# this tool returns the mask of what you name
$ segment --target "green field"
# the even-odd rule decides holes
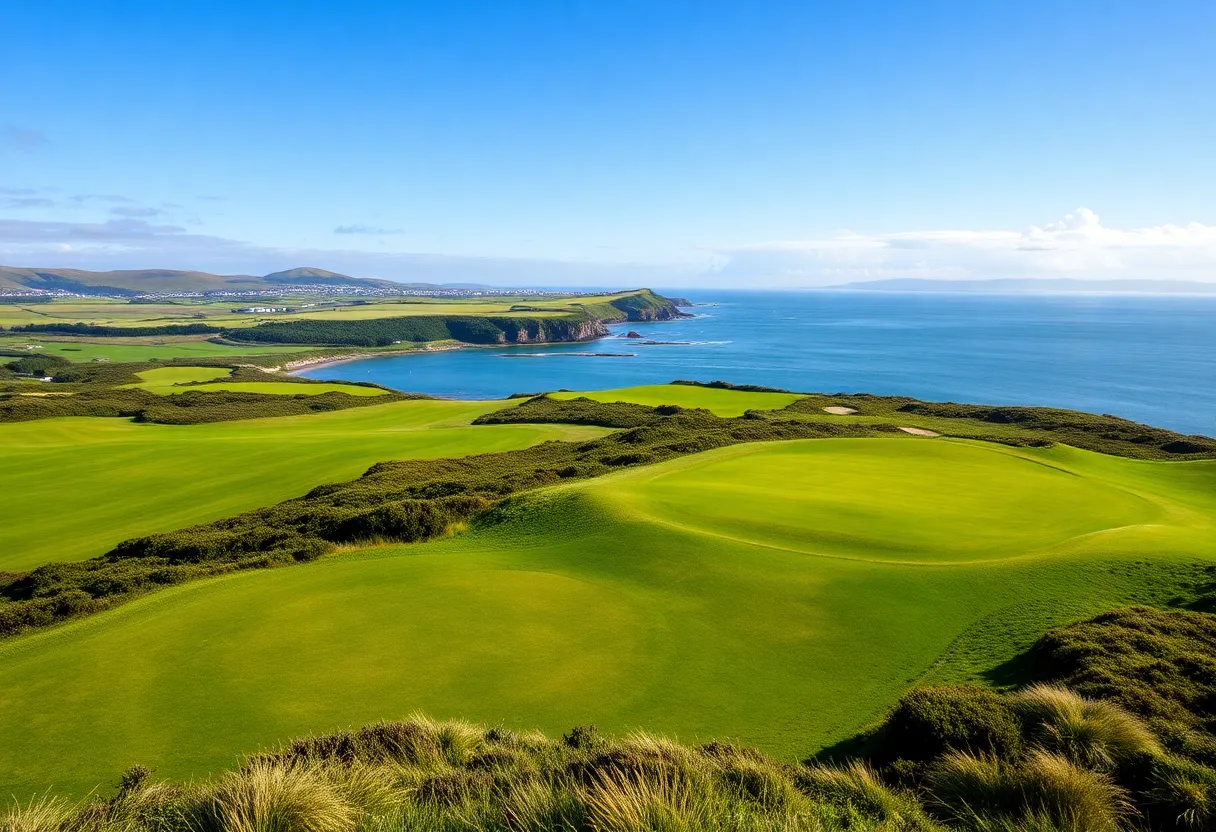
[[[739,416],[749,409],[774,410],[783,408],[801,397],[795,394],[783,393],[757,393],[693,386],[668,384],[585,392],[558,392],[550,394],[551,398],[562,400],[584,397],[603,402],[622,401],[650,406],[673,405],[692,408],[697,407],[708,409],[720,416],[727,417]]]
[[[124,538],[195,524],[300,495],[319,483],[356,478],[371,464],[388,459],[445,457],[524,447],[548,439],[576,438],[602,434],[604,430],[561,425],[532,425],[465,427],[475,416],[502,406],[495,402],[455,402],[419,400],[319,414],[186,426],[137,424],[121,419],[65,418],[0,425],[0,487],[6,512],[0,527],[0,570],[28,569],[51,561],[77,560],[102,554]]]
[[[138,760],[168,777],[201,775],[232,763],[237,754],[300,735],[424,711],[556,732],[586,721],[614,734],[641,727],[685,738],[733,737],[792,759],[854,734],[918,680],[972,678],[1012,656],[1046,628],[1134,600],[1164,600],[1174,593],[1180,569],[1216,558],[1216,462],[1142,462],[1066,448],[1025,449],[961,440],[902,438],[813,440],[739,445],[521,496],[492,524],[422,545],[382,547],[328,557],[311,565],[242,574],[175,588],[78,622],[0,644],[0,709],[22,717],[0,722],[0,780],[22,794],[50,785],[79,794]],[[174,466],[155,453],[156,468],[184,466],[193,498],[169,501],[190,512],[199,496],[226,490],[216,478],[241,472],[219,466],[215,432],[257,433],[241,441],[273,460],[328,418],[336,417],[352,439],[335,456],[363,450],[368,431],[353,423],[377,418],[385,444],[383,412],[434,409],[404,430],[422,440],[395,453],[439,450],[429,437],[445,434],[466,450],[491,428],[448,427],[493,404],[409,403],[289,420],[160,429],[180,437]],[[108,465],[74,490],[77,509],[87,514],[113,470],[139,471],[138,464],[110,453],[83,419],[55,424],[65,435],[0,472],[6,487],[30,468],[65,474],[79,467],[78,441],[89,439]],[[74,530],[32,516],[12,539],[57,538],[61,546],[89,529],[130,521],[115,500],[111,513],[85,517]],[[51,500],[50,486],[19,513],[35,513]],[[49,424],[14,426],[46,441]],[[164,526],[181,525],[167,505],[158,512]],[[150,427],[113,422],[107,431],[143,431]],[[351,474],[354,464],[311,481]]]
[[[198,367],[181,367],[173,366],[138,372],[141,382],[124,386],[140,388],[161,395],[170,395],[189,391],[212,392],[222,391],[282,395],[317,395],[329,392],[338,392],[356,396],[383,396],[387,391],[381,388],[339,383],[308,383],[275,381],[235,382],[220,381],[231,374],[230,368]]]
[[[0,326],[9,327],[28,324],[77,323],[111,326],[138,326],[201,323],[226,327],[252,326],[264,321],[301,319],[354,320],[422,315],[523,315],[537,317],[571,314],[587,305],[604,304],[627,293],[618,293],[588,297],[536,297],[524,295],[469,299],[419,298],[360,302],[319,302],[315,299],[301,298],[267,301],[190,301],[150,303],[135,303],[120,299],[102,298],[91,299],[69,298],[36,304],[0,304]],[[286,305],[294,310],[287,313],[241,312],[237,309]],[[513,307],[528,307],[518,311]]]
[[[100,360],[116,363],[135,363],[176,358],[219,358],[249,355],[285,355],[313,349],[305,346],[279,345],[238,346],[211,342],[200,336],[87,339],[32,334],[28,336],[0,335],[0,349],[36,355],[41,354],[56,355],[74,362],[88,362]],[[32,345],[38,349],[26,349]]]

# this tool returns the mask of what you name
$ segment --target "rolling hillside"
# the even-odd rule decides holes
[[[316,268],[298,268],[262,276],[242,275],[219,275],[196,271],[157,269],[96,272],[72,269],[42,268],[25,268],[0,266],[0,289],[59,290],[85,294],[130,295],[144,293],[221,291],[225,290],[244,291],[275,289],[288,285],[316,285],[376,288],[400,288],[405,285],[390,281],[356,278]]]
[[[81,794],[136,760],[170,777],[200,776],[226,766],[239,751],[416,711],[554,732],[589,721],[617,736],[641,726],[689,741],[732,738],[791,760],[854,735],[920,681],[983,680],[1050,628],[1132,602],[1165,604],[1212,562],[1216,460],[1148,462],[1068,447],[1018,447],[966,439],[913,437],[898,432],[886,436],[741,443],[514,495],[468,528],[424,543],[343,550],[296,568],[242,571],[167,589],[96,615],[0,643],[0,709],[24,718],[0,723],[0,780],[28,792],[48,787]],[[80,418],[3,426],[12,438],[4,484],[28,518],[8,545],[41,547],[43,558],[69,540],[91,541],[71,554],[81,558],[123,535],[217,515],[356,470],[378,457],[450,455],[529,444],[551,437],[467,423],[485,404],[416,402],[357,412],[211,426],[161,427]],[[77,499],[59,513],[79,524],[39,523],[36,466],[74,471]],[[787,395],[675,386],[672,396],[726,413],[786,405]],[[108,470],[146,470],[141,488],[106,501]],[[654,400],[659,390],[605,393],[604,398]],[[138,518],[123,510],[123,497],[148,507]],[[233,500],[198,503],[204,493],[231,493]]]

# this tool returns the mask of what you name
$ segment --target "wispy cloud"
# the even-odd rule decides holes
[[[49,198],[41,197],[23,196],[21,197],[10,197],[0,200],[0,206],[11,209],[42,208],[55,206],[55,201]]]
[[[138,218],[115,219],[93,223],[82,223],[0,219],[0,262],[7,265],[72,267],[97,270],[153,267],[195,269],[220,273],[262,274],[305,264],[317,264],[341,273],[411,282],[480,282],[514,286],[573,285],[607,286],[642,285],[673,285],[669,269],[633,264],[597,264],[537,259],[450,256],[441,254],[267,247],[242,241],[191,233],[179,225],[149,222]]]
[[[763,242],[715,248],[721,260],[714,276],[720,282],[749,280],[774,285],[817,285],[899,277],[951,279],[978,279],[999,277],[1156,278],[1216,280],[1216,226],[1195,223],[1122,229],[1105,226],[1095,212],[1083,206],[1056,221],[1018,231],[996,230],[929,230],[877,234],[843,233],[819,238]]]
[[[17,196],[32,195],[38,193],[38,190],[33,188],[24,188],[0,187],[0,195],[11,196]]]
[[[110,209],[111,214],[117,216],[131,218],[149,218],[159,216],[166,212],[156,208],[129,206],[120,206]]]
[[[413,252],[373,252],[344,249],[280,248],[190,232],[188,219],[179,224],[133,205],[101,222],[57,222],[0,218],[0,263],[36,266],[73,266],[83,268],[186,268],[231,273],[264,273],[311,262],[342,273],[419,282],[483,282],[503,285],[818,286],[900,277],[967,279],[1014,277],[1052,277],[1216,280],[1216,226],[1195,223],[1121,229],[1104,225],[1096,213],[1083,207],[1055,221],[1016,230],[927,230],[872,234],[846,232],[799,240],[783,240],[714,247],[701,260],[675,264],[578,262],[564,260],[458,256]]]
[[[43,133],[35,129],[10,123],[1,123],[0,128],[0,146],[11,148],[20,151],[32,151],[40,149],[50,144],[49,138]]]
[[[115,194],[97,194],[87,193],[85,194],[77,194],[71,197],[74,202],[81,203],[95,202],[116,203],[130,203],[135,201],[127,196]]]
[[[375,235],[379,236],[390,235],[396,235],[402,233],[401,229],[382,228],[358,224],[344,225],[334,228],[333,233],[341,235]]]

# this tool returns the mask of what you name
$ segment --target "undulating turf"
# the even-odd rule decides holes
[[[338,392],[356,396],[383,396],[387,391],[381,388],[349,384],[321,382],[305,384],[300,383],[267,381],[268,382],[225,382],[209,383],[200,387],[204,392],[213,391],[223,391],[279,395],[317,395],[329,392]]]
[[[136,424],[124,419],[62,418],[0,425],[0,490],[6,510],[0,529],[0,570],[28,569],[52,561],[78,560],[102,554],[119,541],[137,535],[175,529],[298,496],[317,484],[354,478],[376,462],[396,458],[430,458],[520,448],[548,439],[577,438],[603,434],[603,430],[556,425],[466,427],[470,420],[502,403],[418,400],[328,413],[189,426]],[[306,390],[313,385],[281,383]]]
[[[311,347],[287,345],[234,345],[211,342],[202,336],[186,337],[161,337],[93,339],[28,335],[24,336],[0,335],[0,349],[42,354],[58,355],[73,362],[89,362],[101,360],[117,363],[128,362],[132,363],[179,358],[217,358],[251,355],[284,355],[306,351]],[[31,344],[39,349],[26,350]]]
[[[619,389],[615,389],[587,392],[559,392],[550,394],[552,398],[561,400],[584,397],[603,402],[626,402],[650,406],[673,405],[705,408],[722,417],[740,416],[749,409],[766,410],[777,410],[785,407],[801,397],[795,394],[777,393],[758,393],[681,385],[650,385]]]
[[[138,383],[124,386],[139,388],[161,395],[170,395],[187,391],[214,392],[222,391],[279,395],[317,395],[329,392],[339,392],[357,396],[378,396],[387,393],[384,389],[367,386],[328,382],[308,383],[273,381],[257,381],[227,382],[222,380],[230,375],[231,369],[223,367],[184,367],[172,366],[143,371],[136,374],[143,380]]]
[[[364,550],[289,569],[252,572],[171,589],[85,620],[0,644],[0,712],[22,716],[0,720],[0,780],[23,794],[50,785],[80,793],[137,760],[170,777],[204,774],[231,763],[237,754],[306,733],[401,716],[415,710],[556,731],[588,720],[613,733],[641,727],[686,738],[734,737],[792,759],[841,739],[880,716],[908,686],[925,677],[972,677],[993,668],[1047,628],[1133,600],[1165,601],[1190,567],[1213,559],[1216,462],[1139,462],[1065,448],[1015,449],[957,439],[819,439],[737,446],[521,496],[498,513],[497,522],[426,544]],[[420,402],[389,407],[443,407],[446,403]]]

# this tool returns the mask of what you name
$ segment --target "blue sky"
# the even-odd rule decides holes
[[[492,2],[41,2],[0,4],[0,263],[91,268],[171,267],[254,273],[305,263],[367,276],[518,283],[810,285],[889,277],[1100,277],[1216,279],[1216,4],[1209,2],[938,3]]]

